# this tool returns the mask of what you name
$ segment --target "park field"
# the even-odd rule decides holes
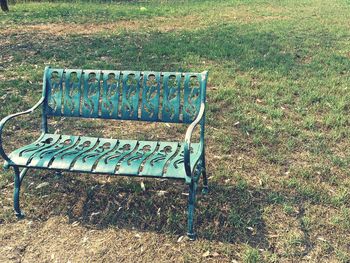
[[[24,180],[21,197],[25,219],[18,221],[12,212],[13,170],[0,170],[0,262],[307,262],[350,262],[350,0],[275,0],[179,1],[153,0],[143,2],[129,1],[114,3],[79,2],[73,3],[18,3],[10,6],[10,13],[0,13],[0,117],[29,108],[40,98],[43,69],[47,64],[54,67],[175,71],[209,71],[206,129],[206,154],[210,193],[206,196],[199,194],[196,212],[197,241],[192,242],[183,237],[186,232],[187,187],[182,182],[143,180],[82,174],[59,174],[30,170]],[[55,119],[50,120],[50,130],[70,134],[136,139],[183,139],[187,127],[182,125],[90,120]],[[7,151],[32,141],[40,134],[40,110],[30,117],[19,118],[7,125],[4,141]]]

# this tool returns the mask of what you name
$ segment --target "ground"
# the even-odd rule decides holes
[[[206,135],[206,149],[210,187],[209,196],[198,195],[196,226],[199,240],[192,242],[183,237],[186,231],[186,186],[180,182],[147,180],[138,180],[78,174],[58,174],[40,171],[30,171],[24,181],[21,197],[26,218],[19,221],[12,214],[12,171],[0,171],[0,262],[7,262],[107,262],[350,262],[350,86],[350,2],[346,0],[321,1],[317,0],[166,1],[154,0],[146,3],[132,2],[111,4],[89,3],[84,4],[32,3],[12,5],[10,13],[0,13],[0,117],[29,108],[40,98],[42,74],[45,66],[107,69],[209,71]],[[50,121],[51,131],[118,138],[183,139],[186,127],[174,125],[103,121],[82,121],[55,119]],[[33,140],[39,133],[40,111],[29,117],[20,118],[7,126],[4,142],[8,151]]]

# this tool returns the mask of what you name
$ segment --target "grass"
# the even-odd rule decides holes
[[[197,214],[199,241],[189,246],[177,243],[178,237],[185,232],[185,215],[186,198],[181,193],[187,191],[180,183],[145,181],[146,191],[141,189],[138,181],[74,175],[59,177],[49,173],[31,172],[24,182],[23,206],[28,218],[41,233],[55,221],[55,216],[68,217],[68,221],[57,223],[80,242],[81,234],[93,229],[99,229],[100,236],[115,228],[118,238],[139,252],[139,243],[134,240],[135,230],[145,243],[143,255],[147,260],[181,261],[306,262],[348,262],[350,257],[349,221],[350,95],[349,91],[350,67],[349,1],[335,0],[329,3],[320,0],[270,1],[259,0],[215,1],[155,1],[109,4],[88,3],[38,3],[16,4],[8,14],[0,13],[0,117],[29,108],[40,96],[40,83],[44,66],[147,70],[209,70],[208,103],[206,134],[208,171],[212,190],[208,197],[199,196]],[[156,132],[160,138],[183,138],[183,127],[159,125],[134,125],[126,121],[123,126],[108,122],[81,122],[56,119],[50,122],[53,130],[126,138],[152,137]],[[8,126],[6,140],[10,149],[36,137],[40,120],[38,111],[36,118],[22,118]],[[0,222],[5,232],[17,225],[11,211],[11,172],[0,172],[1,205]],[[69,248],[60,246],[62,260],[69,261]],[[96,261],[112,259],[114,255],[102,252]],[[182,254],[167,248],[162,244],[169,244],[173,248],[181,246]],[[70,225],[78,221],[83,227],[77,231]],[[41,182],[51,183],[45,188],[35,189]],[[163,254],[149,251],[154,245]],[[118,233],[130,237],[125,240]]]

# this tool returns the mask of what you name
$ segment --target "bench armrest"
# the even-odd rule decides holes
[[[191,139],[193,131],[197,125],[201,122],[204,116],[205,108],[205,104],[203,101],[200,106],[200,109],[196,119],[191,123],[187,130],[185,138],[184,149],[184,163],[185,169],[187,176],[192,177],[191,165],[190,160],[190,155]],[[200,149],[203,153],[204,145],[204,140],[203,136],[201,136],[200,141]]]
[[[4,118],[0,121],[0,154],[2,157],[7,163],[11,162],[10,158],[7,155],[4,150],[2,146],[2,134],[5,124],[10,120],[15,117],[31,113],[41,105],[44,101],[44,97],[42,97],[33,107],[25,111],[13,114],[10,115]]]

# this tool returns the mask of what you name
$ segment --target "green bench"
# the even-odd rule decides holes
[[[203,175],[203,192],[207,193],[208,187],[205,166],[204,135],[207,72],[198,73],[121,71],[64,69],[55,69],[48,67],[44,71],[42,97],[38,103],[29,110],[8,116],[0,121],[0,154],[5,160],[4,168],[13,167],[15,173],[14,180],[14,210],[17,217],[23,217],[20,207],[19,200],[20,187],[24,176],[29,168],[42,169],[71,172],[161,178],[182,180],[189,185],[188,212],[188,237],[195,240],[193,221],[197,186],[200,176]],[[183,123],[189,125],[183,142],[173,141],[157,141],[123,140],[48,133],[48,116],[92,118],[154,122]],[[42,110],[42,132],[40,137],[34,142],[15,150],[8,155],[4,151],[2,145],[2,132],[5,124],[10,120],[18,116],[31,113],[40,106]],[[198,124],[200,124],[200,141],[196,143],[191,142],[192,133]]]

